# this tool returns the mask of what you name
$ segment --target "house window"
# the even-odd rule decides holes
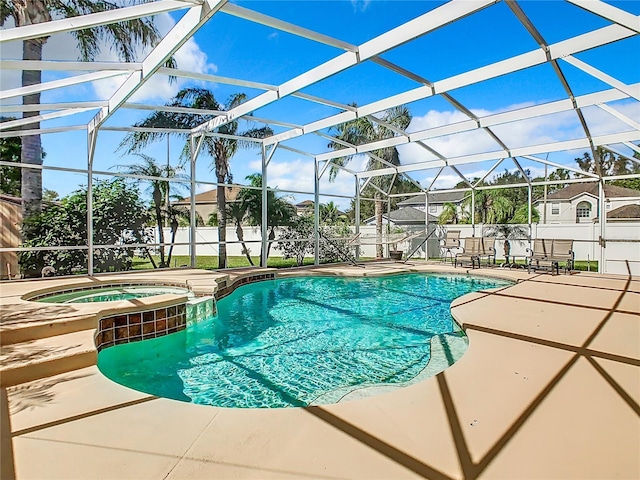
[[[591,204],[588,202],[580,202],[577,206],[576,210],[576,214],[577,218],[590,218],[591,216]]]
[[[558,203],[552,203],[551,206],[551,214],[554,215],[559,215],[560,211],[560,204]]]
[[[437,213],[437,205],[429,205],[429,213]]]

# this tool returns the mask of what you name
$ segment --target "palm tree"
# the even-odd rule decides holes
[[[167,255],[166,266],[170,266],[177,231],[180,224],[180,220],[186,219],[190,222],[190,211],[185,207],[173,205],[169,203],[165,206],[164,211],[171,229],[171,237],[169,250]],[[161,248],[161,252],[165,249]]]
[[[517,239],[521,239],[528,236],[528,229],[520,225],[510,224],[496,224],[483,229],[482,236],[494,236],[502,238],[504,242],[503,246],[505,259],[510,255],[511,241]]]
[[[120,59],[126,62],[134,61],[138,46],[148,47],[157,44],[161,37],[153,22],[153,18],[141,18],[70,32],[76,38],[82,61],[91,61],[100,51],[100,45],[104,41],[112,44]],[[61,18],[67,18],[117,9],[123,2],[111,0],[88,1],[84,0],[29,0],[0,0],[0,27],[11,16],[17,27],[41,23]],[[24,168],[22,172],[21,193],[23,201],[23,218],[40,211],[42,207],[42,177],[40,169]],[[41,165],[43,160],[41,137],[37,134],[22,137],[21,163],[33,165]],[[24,40],[22,60],[42,60],[42,51],[48,37]],[[22,87],[41,83],[41,70],[22,70]],[[23,96],[23,105],[40,104],[40,92]],[[40,111],[23,112],[23,118],[38,116]],[[41,125],[35,121],[30,127],[36,129]],[[174,66],[173,59],[167,65]]]
[[[275,192],[271,190],[267,190],[267,223],[269,230],[266,257],[268,258],[272,242],[275,240],[275,229],[280,226],[290,226],[297,215],[295,207],[281,197],[276,197]],[[256,188],[245,188],[240,191],[238,198],[246,205],[247,213],[247,218],[251,225],[262,226],[262,191],[255,189],[262,186],[262,174],[255,173],[247,176],[251,186]]]
[[[226,214],[227,218],[231,219],[236,226],[236,235],[242,246],[242,250],[249,262],[251,266],[254,266],[253,259],[251,258],[250,251],[247,247],[244,240],[244,233],[242,225],[247,218],[248,214],[247,206],[246,202],[241,199],[239,201],[233,202],[226,205]]]
[[[326,204],[319,204],[320,218],[321,222],[330,225],[334,225],[340,220],[346,220],[346,216],[340,212],[336,204],[332,200]]]
[[[515,207],[512,201],[502,193],[501,189],[489,190],[485,189],[476,191],[475,196],[475,221],[481,223],[496,224],[507,223],[514,213]],[[463,202],[463,209],[471,210],[472,197],[468,196]]]
[[[233,138],[212,136],[206,136],[203,142],[203,152],[212,158],[217,181],[217,195],[219,246],[219,268],[227,268],[226,239],[226,200],[224,183],[232,183],[232,176],[230,172],[230,161],[239,148],[252,145],[251,141],[241,141]],[[210,90],[199,88],[186,88],[179,91],[166,106],[223,111],[230,110],[246,101],[246,95],[241,93],[232,95],[225,104],[219,103]],[[191,129],[215,117],[213,114],[177,113],[173,112],[155,112],[145,119],[135,124],[136,127],[178,128]],[[169,133],[153,131],[147,132],[132,132],[125,137],[118,148],[126,153],[134,153],[140,151],[149,144],[164,138]],[[238,120],[234,120],[216,129],[218,133],[234,136],[241,136],[251,138],[264,138],[274,133],[269,127],[252,128],[243,132],[238,132]],[[187,140],[182,153],[183,158],[189,158],[189,144]],[[188,141],[188,133],[183,135]]]
[[[124,173],[149,177],[155,177],[152,179],[137,179],[137,183],[149,182],[152,195],[152,199],[158,230],[160,249],[160,268],[167,267],[171,258],[165,263],[164,245],[165,241],[163,228],[165,225],[165,217],[171,221],[172,206],[170,202],[170,179],[175,178],[186,178],[183,174],[178,173],[177,169],[168,164],[164,165],[159,165],[154,158],[144,154],[136,153],[143,161],[139,164],[118,166]],[[175,239],[175,232],[173,236]]]
[[[454,203],[448,202],[443,205],[443,209],[438,218],[438,224],[442,225],[445,224],[457,224],[461,221],[458,208]]]
[[[393,137],[396,133],[391,128],[384,126],[384,122],[404,131],[409,125],[412,117],[408,107],[401,105],[385,111],[381,119],[383,123],[377,123],[366,117],[361,117],[345,123],[332,127],[331,132],[337,139],[355,145],[369,143]],[[376,189],[374,193],[375,206],[376,228],[377,237],[382,238],[382,226],[383,210],[382,193]],[[399,153],[396,147],[389,147],[371,152],[376,156],[393,165],[399,165]],[[344,166],[352,160],[354,155],[333,159],[329,177],[330,181],[334,181],[339,170],[337,166]],[[372,171],[388,166],[374,157],[370,157],[366,169]],[[372,183],[382,190],[389,189],[389,179],[379,176],[373,179]],[[327,145],[335,150],[344,148],[342,142],[332,141]],[[383,243],[377,243],[377,257],[383,257]]]

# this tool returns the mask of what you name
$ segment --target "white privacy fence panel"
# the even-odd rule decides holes
[[[628,274],[627,263],[633,275],[640,275],[640,222],[607,223],[604,272],[609,273]],[[601,262],[601,248],[599,243],[600,225],[596,223],[563,225],[532,224],[532,238],[558,238],[574,240],[575,260]],[[465,238],[482,235],[483,225],[452,225],[440,226],[430,225],[429,231],[436,230],[426,243],[428,258],[441,258],[442,252],[439,242],[447,230],[459,230],[462,247]],[[218,227],[197,227],[196,232],[196,254],[200,256],[218,256]],[[360,256],[371,258],[376,257],[375,234],[375,226],[360,226],[360,233],[363,240],[360,244]],[[259,227],[244,226],[243,231],[245,243],[252,256],[259,256],[261,247],[261,232]],[[189,256],[190,252],[190,227],[178,228],[173,249],[173,255]],[[421,245],[412,258],[425,258],[424,235],[397,244],[396,248],[407,254]],[[242,246],[237,237],[235,227],[227,227],[227,254],[231,256],[243,256]],[[511,240],[511,255],[524,256],[529,245],[527,236]],[[499,237],[496,241],[497,263],[503,259],[503,241]],[[270,256],[282,256],[275,244],[271,248]],[[165,242],[169,242],[171,238],[171,229],[165,229]],[[423,227],[404,228],[405,232],[419,232]],[[385,256],[391,247],[384,236]],[[276,229],[276,240],[280,232]],[[355,229],[351,227],[353,237]]]

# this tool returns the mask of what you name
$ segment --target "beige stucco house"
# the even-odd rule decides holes
[[[217,189],[212,189],[195,195],[195,201],[196,211],[201,217],[205,223],[208,221],[209,217],[212,213],[218,213],[217,200]],[[240,191],[240,187],[225,187],[225,194],[226,202],[230,202],[235,201]],[[191,197],[186,197],[174,203],[175,205],[190,208]]]
[[[540,214],[541,224],[546,217],[546,223],[551,224],[583,223],[592,222],[599,217],[598,198],[598,184],[594,182],[571,184],[564,188],[548,195],[545,203],[543,199],[539,199],[534,203]],[[604,189],[607,214],[627,205],[640,204],[640,191],[613,185],[605,185]]]

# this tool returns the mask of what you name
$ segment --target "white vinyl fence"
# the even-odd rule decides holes
[[[627,274],[627,263],[633,275],[640,275],[640,222],[620,222],[606,224],[605,260],[602,270],[607,273]],[[599,242],[600,226],[596,223],[581,223],[568,225],[544,224],[532,224],[532,240],[536,238],[558,238],[574,240],[575,260],[601,262],[602,249]],[[464,245],[464,238],[482,235],[483,225],[449,225],[443,226],[429,225],[429,232],[435,230],[427,242],[427,253],[429,258],[436,258],[441,256],[439,240],[444,237],[446,230],[460,230],[461,245]],[[196,232],[196,255],[201,256],[218,256],[218,227],[197,227]],[[360,246],[360,257],[375,257],[376,246],[373,240],[375,233],[375,226],[360,226],[362,242]],[[245,242],[252,256],[258,256],[261,248],[261,232],[259,227],[244,226],[243,230]],[[172,255],[190,255],[190,227],[178,228]],[[242,246],[237,237],[235,227],[227,227],[227,254],[231,256],[242,256]],[[526,249],[530,246],[528,238],[523,238],[511,241],[511,255],[526,255]],[[412,251],[424,241],[424,235],[398,244],[397,248],[407,254]],[[503,258],[503,241],[499,238],[496,242],[497,261]],[[425,258],[425,248],[423,244],[415,253],[414,258]],[[283,254],[272,244],[270,256],[279,256]],[[409,229],[405,228],[406,232],[419,232],[422,227],[416,226]],[[165,242],[170,242],[171,234],[169,229],[165,229]],[[389,247],[385,236],[385,255],[387,255]]]

